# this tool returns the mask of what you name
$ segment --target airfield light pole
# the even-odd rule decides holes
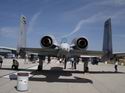
[[[20,34],[19,38],[20,36],[19,42],[19,44],[20,42],[19,47],[24,47],[25,49],[26,45],[26,30],[27,32],[26,23],[27,25],[26,21],[26,17],[25,16],[21,16],[20,19]],[[24,52],[23,56],[25,57],[24,60],[25,58],[25,62],[26,64],[26,54],[27,54],[25,50],[22,52]]]

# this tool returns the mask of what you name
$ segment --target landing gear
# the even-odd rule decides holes
[[[49,64],[51,60],[49,55],[48,58],[48,63],[46,64]]]
[[[64,62],[64,69],[66,69],[67,61],[65,57]]]
[[[84,62],[84,72],[89,72],[88,62]]]
[[[76,69],[76,60],[74,63],[74,69]]]
[[[38,69],[38,71],[42,71],[43,69],[43,60],[39,60],[39,63],[37,71]]]
[[[38,71],[42,71],[43,69],[43,61],[45,60],[45,56],[43,56],[39,55],[39,64],[37,70]]]

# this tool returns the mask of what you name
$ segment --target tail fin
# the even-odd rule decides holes
[[[21,47],[26,47],[26,17],[25,16],[21,16],[20,19],[20,29],[18,41],[17,50],[19,51]]]
[[[104,26],[104,31],[103,44],[103,51],[106,52],[108,53],[105,55],[106,60],[107,59],[111,59],[112,57],[112,31],[111,22],[111,18],[109,18],[109,19],[105,21]]]

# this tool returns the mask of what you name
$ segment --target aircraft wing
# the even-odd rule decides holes
[[[22,50],[28,52],[33,53],[37,53],[41,55],[48,56],[57,56],[59,50],[57,49],[43,48],[21,48]]]
[[[106,52],[100,51],[86,50],[71,50],[70,53],[72,56],[82,56],[80,55],[87,56],[91,56],[89,57],[93,56],[100,57],[106,54]]]
[[[125,57],[125,53],[116,53],[112,55],[116,56],[114,57]]]

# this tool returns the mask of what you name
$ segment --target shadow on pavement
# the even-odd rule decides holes
[[[43,77],[45,78],[38,76],[40,77],[30,77],[30,79],[28,80],[33,81],[39,81],[54,82],[62,82],[66,83],[64,82],[75,83],[93,83],[92,80],[84,78],[76,77],[73,78],[69,76],[72,76],[72,71],[63,71],[63,68],[59,67],[52,67],[51,70],[44,70],[41,72],[39,72],[35,71],[30,74],[37,75],[43,75],[47,77]],[[60,78],[60,76],[64,76],[67,78],[62,77],[64,78]]]
[[[32,71],[33,74],[37,73],[35,74],[46,73],[52,73],[56,72],[61,73],[80,73],[84,74],[85,72],[84,71],[74,70],[75,71],[71,70],[63,70],[63,68],[61,67],[53,67],[49,70],[44,70],[40,72],[37,72],[37,71],[33,69],[23,68],[24,69],[19,68],[18,70],[14,70],[10,68],[0,68],[0,70],[5,70],[18,71]],[[95,74],[125,74],[125,72],[121,72],[117,71],[119,72],[111,71],[90,71],[86,73]],[[29,66],[29,68],[30,68],[30,67]]]
[[[125,74],[125,72],[121,72],[109,71],[91,71],[87,73],[94,74]]]
[[[33,71],[34,69],[22,68],[23,69],[19,68],[18,70],[15,70],[11,68],[0,68],[0,70],[6,70],[19,71]]]

